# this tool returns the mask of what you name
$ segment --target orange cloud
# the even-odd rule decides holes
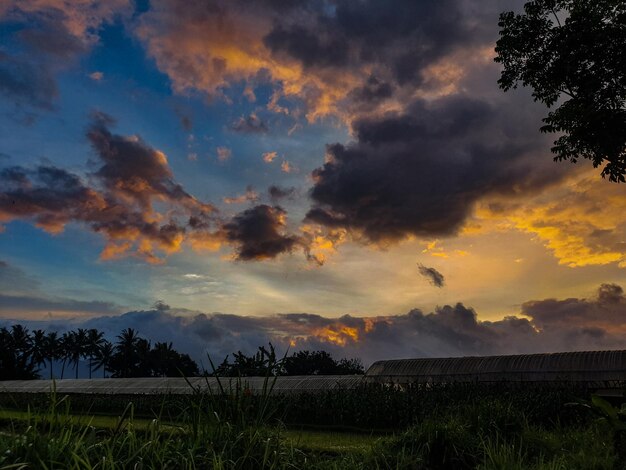
[[[251,100],[254,96],[254,85],[268,78],[279,86],[268,106],[271,111],[282,112],[288,111],[277,102],[282,97],[296,97],[306,104],[306,118],[311,122],[330,114],[343,115],[338,104],[354,86],[362,81],[363,72],[346,70],[340,74],[306,70],[300,62],[286,56],[273,54],[263,41],[274,25],[274,14],[253,4],[242,4],[235,2],[214,2],[209,8],[194,2],[181,3],[173,0],[153,1],[151,10],[142,16],[135,33],[145,42],[149,53],[155,60],[159,69],[168,75],[176,92],[183,94],[196,90],[202,91],[213,97],[225,97],[226,90],[234,83],[246,83],[244,94]]]
[[[284,160],[281,164],[281,171],[285,173],[291,173],[295,171],[295,167],[289,162],[286,160]]]
[[[23,15],[40,15],[45,18],[51,16],[62,25],[67,32],[86,45],[95,43],[98,39],[97,32],[101,24],[105,22],[111,22],[117,14],[130,12],[132,8],[132,2],[128,0],[108,0],[104,2],[97,0],[30,0],[17,2],[3,1],[0,5],[0,16],[7,15],[11,18],[16,19]]]
[[[271,151],[273,152],[266,152],[262,154],[263,161],[267,163],[271,163],[277,156],[278,155],[276,151]]]
[[[345,346],[349,342],[359,342],[359,332],[357,328],[350,327],[339,324],[331,326],[317,329],[312,332],[312,335],[321,340],[341,346]]]
[[[560,186],[537,196],[528,198],[521,204],[516,201],[485,201],[477,207],[475,221],[465,233],[474,234],[492,230],[507,230],[514,229],[531,233],[551,251],[560,264],[572,267],[618,263],[620,267],[626,267],[626,201],[621,185],[611,184],[603,180],[592,171],[579,172]]]

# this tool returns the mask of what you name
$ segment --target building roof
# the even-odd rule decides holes
[[[24,380],[0,381],[0,393],[49,393],[55,388],[57,393],[106,394],[193,394],[195,390],[208,391],[218,391],[220,386],[216,378],[209,377],[175,378],[126,378],[42,380]],[[277,377],[273,387],[273,393],[289,393],[312,392],[341,388],[351,388],[362,382],[363,377],[356,375],[348,376],[289,376]],[[242,377],[240,382],[235,378],[220,378],[221,385],[227,390],[234,390],[238,386],[245,387],[254,392],[259,392],[263,390],[265,377]],[[267,387],[272,386],[273,378],[267,382]]]
[[[377,361],[366,371],[366,380],[378,382],[386,381],[403,382],[493,381],[626,381],[626,349],[616,351],[597,351],[512,355],[502,356],[408,359]]]

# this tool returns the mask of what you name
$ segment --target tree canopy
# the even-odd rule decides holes
[[[495,61],[504,65],[498,84],[505,92],[519,85],[532,87],[532,97],[551,108],[540,131],[560,134],[552,148],[556,161],[568,160],[574,162],[581,158],[590,159],[595,167],[603,166],[601,175],[614,182],[625,182],[626,169],[626,2],[622,0],[536,0],[525,3],[523,15],[505,11],[500,16],[500,38],[497,42]]]

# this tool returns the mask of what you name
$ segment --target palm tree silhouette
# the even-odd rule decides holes
[[[45,358],[48,360],[50,368],[50,379],[54,378],[53,377],[53,366],[54,360],[61,358],[61,342],[58,336],[58,332],[50,332],[45,336],[43,349]]]
[[[103,379],[107,371],[111,371],[110,367],[115,353],[115,349],[112,343],[108,342],[110,341],[103,340],[98,347],[94,357],[95,361],[93,364],[94,367],[93,370],[96,371],[102,367],[103,373]]]
[[[45,365],[47,359],[46,352],[46,335],[44,330],[38,329],[33,331],[30,337],[30,348],[28,352],[30,357],[30,361],[33,365],[39,369],[41,365]]]
[[[92,368],[100,347],[104,342],[104,333],[100,332],[96,329],[92,328],[87,331],[87,342],[85,354],[89,357],[89,378],[92,379]]]
[[[137,347],[140,339],[136,330],[132,328],[126,328],[117,336],[118,340],[115,347],[116,352],[120,362],[118,371],[116,371],[116,375],[123,377],[132,377],[134,374],[138,364],[139,360]]]
[[[75,378],[78,379],[78,367],[81,359],[87,355],[89,347],[87,330],[80,328],[76,331],[69,332],[68,342],[66,343],[67,351],[66,353],[70,363],[75,365]]]

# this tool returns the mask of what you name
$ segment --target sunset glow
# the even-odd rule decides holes
[[[493,62],[499,12],[520,9],[523,2],[466,0],[377,2],[373,1],[184,1],[11,0],[0,5],[0,326],[28,320],[28,325],[66,329],[91,322],[110,333],[132,325],[156,341],[174,341],[179,349],[197,357],[210,350],[220,355],[273,342],[280,348],[349,351],[371,362],[375,358],[613,348],[626,346],[626,185],[610,183],[588,162],[556,163],[550,151],[555,136],[539,132],[546,111],[524,87],[504,93],[497,85],[502,66]]]

